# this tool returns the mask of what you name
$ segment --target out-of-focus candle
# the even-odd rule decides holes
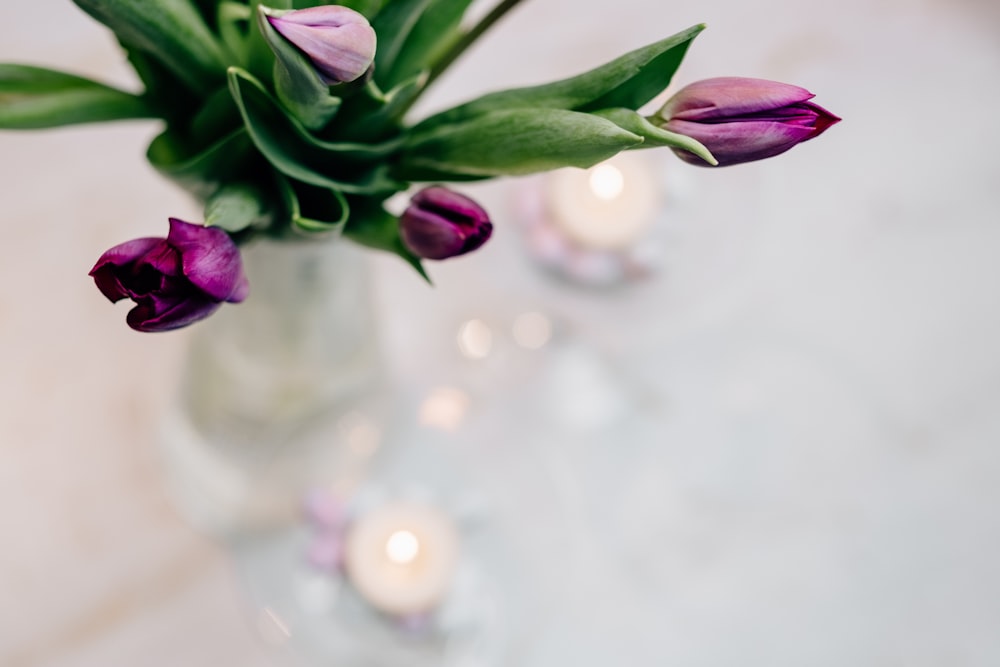
[[[624,153],[587,170],[571,169],[560,170],[551,174],[546,191],[546,207],[554,225],[575,242],[585,247],[599,249],[621,249],[630,246],[640,238],[655,218],[661,203],[657,182],[647,169],[645,161],[637,155]]]
[[[440,603],[448,591],[456,568],[459,543],[454,523],[443,513],[427,505],[395,503],[381,506],[353,520],[346,536],[344,566],[350,581],[361,595],[374,607],[389,614],[405,616],[427,612]]]

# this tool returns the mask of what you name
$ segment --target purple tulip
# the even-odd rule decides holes
[[[365,16],[347,7],[332,5],[326,5],[285,12],[267,17],[271,25],[309,58],[327,84],[355,81],[366,73],[372,65],[376,49],[376,35]]]
[[[125,298],[131,299],[137,304],[127,314],[127,324],[135,330],[148,332],[165,331],[183,327],[206,317],[219,308],[224,301],[235,303],[247,298],[249,286],[243,271],[239,250],[224,230],[185,222],[171,217],[168,238],[141,238],[132,240],[109,249],[100,258],[90,272],[99,290],[113,303]]]
[[[702,143],[723,166],[758,160],[778,155],[798,144],[818,136],[841,119],[810,101],[815,96],[805,89],[792,85],[760,79],[732,77],[706,79],[689,85],[676,93],[657,114],[660,126],[669,131],[688,136]],[[687,162],[702,166],[709,166],[704,160],[684,150],[675,149],[676,154]]]
[[[470,198],[440,186],[431,186],[420,191],[411,199],[411,203],[400,219],[400,231],[404,245],[412,252],[422,258],[439,260],[464,254],[477,249],[489,239],[492,231],[492,224],[485,210]]]

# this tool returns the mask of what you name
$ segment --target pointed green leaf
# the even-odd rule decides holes
[[[191,0],[72,0],[82,9],[114,32],[121,41],[149,53],[194,90],[205,93],[222,84],[226,65],[223,50]]]
[[[401,240],[398,218],[384,210],[380,203],[370,198],[352,199],[352,213],[343,232],[345,236],[355,242],[368,247],[389,252],[398,256],[410,265],[430,284],[431,281],[422,264],[421,259],[409,251]]]
[[[264,226],[268,220],[268,204],[262,196],[260,189],[246,182],[237,182],[224,185],[208,198],[205,205],[205,225],[219,227],[231,233],[235,233],[252,226]]]
[[[120,46],[125,49],[128,60],[146,88],[142,97],[147,100],[150,107],[156,109],[168,124],[188,117],[201,102],[201,97],[161,63],[146,52],[119,41]]]
[[[245,69],[260,81],[266,82],[269,86],[272,82],[275,58],[273,51],[261,32],[260,22],[252,19],[249,24],[249,32],[246,43],[246,50]],[[292,0],[267,0],[267,6],[273,10],[293,10]],[[261,0],[250,0],[251,18],[258,15]]]
[[[245,130],[241,128],[201,151],[192,153],[187,150],[184,143],[169,130],[156,137],[147,149],[147,159],[161,173],[179,184],[200,199],[207,199],[222,183],[240,179],[244,173],[257,170],[259,163],[254,160],[253,146]]]
[[[350,137],[353,141],[359,138],[358,127],[365,125],[367,120],[382,109],[386,103],[386,97],[374,80],[368,79],[356,93],[346,98],[338,115],[338,122],[330,129],[335,132],[337,137]]]
[[[606,118],[622,128],[643,137],[644,141],[640,148],[667,146],[688,151],[700,157],[708,163],[714,166],[719,163],[705,146],[693,138],[665,130],[656,126],[638,113],[629,109],[620,108],[601,111],[593,114]]]
[[[377,46],[374,64],[374,79],[385,88],[390,87],[384,77],[389,74],[407,39],[430,0],[392,0],[372,19],[372,26],[377,36]]]
[[[349,100],[350,105],[345,109],[345,113],[338,119],[338,132],[357,141],[380,141],[387,135],[397,134],[399,129],[398,118],[420,93],[426,81],[427,73],[422,72],[401,83],[384,95],[370,81],[365,94],[355,96]]]
[[[225,48],[237,62],[245,62],[248,56],[248,37],[250,30],[250,22],[252,17],[251,8],[246,3],[227,0],[218,3],[217,14],[217,22],[219,35]]]
[[[315,68],[304,54],[276,31],[267,19],[271,9],[260,4],[257,16],[259,30],[275,54],[274,77],[275,89],[278,97],[288,110],[308,129],[315,130],[325,127],[337,112],[341,105],[341,99],[330,95],[329,86],[324,82]]]
[[[625,149],[642,144],[642,137],[621,128],[609,120],[588,114],[558,109],[514,109],[488,112],[462,123],[441,126],[429,132],[414,134],[405,146],[399,170],[400,177],[409,180],[423,180],[423,170],[468,175],[494,176],[527,174],[568,166],[586,168],[604,160]]]
[[[230,90],[239,108],[249,135],[259,150],[277,170],[291,178],[320,187],[330,188],[344,192],[370,194],[395,192],[405,186],[387,177],[387,167],[380,162],[382,158],[396,149],[394,144],[373,145],[327,142],[320,140],[313,136],[297,121],[285,113],[278,104],[250,74],[238,68],[230,68]]]
[[[282,199],[292,225],[295,230],[309,234],[324,234],[337,236],[341,234],[350,214],[349,204],[342,193],[334,189],[317,187],[302,183],[293,183],[285,178],[279,177],[278,181]]]
[[[71,124],[138,118],[154,118],[156,114],[143,98],[78,76],[39,67],[0,63],[0,129],[30,129],[47,128]]]
[[[390,88],[430,67],[460,36],[459,28],[462,19],[472,0],[431,0],[407,36],[389,67],[380,80]]]
[[[697,25],[663,40],[624,55],[607,64],[575,77],[539,86],[507,90],[489,94],[426,119],[417,126],[418,131],[467,119],[493,110],[521,108],[549,108],[582,111],[594,111],[615,107],[637,109],[654,97],[668,86],[691,41],[704,29],[704,25]]]

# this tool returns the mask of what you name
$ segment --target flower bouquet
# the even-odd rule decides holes
[[[573,539],[560,539],[566,521],[547,471],[560,454],[533,450],[559,438],[508,437],[480,470],[471,451],[497,437],[493,424],[463,426],[461,455],[441,446],[395,405],[380,375],[378,346],[359,246],[395,254],[425,277],[424,263],[464,255],[486,244],[497,221],[460,190],[463,182],[596,165],[622,151],[666,147],[691,165],[719,167],[775,156],[820,134],[840,119],[815,104],[804,88],[757,79],[717,78],[682,87],[659,108],[646,109],[668,86],[701,26],[694,26],[566,80],[496,92],[420,118],[411,113],[416,102],[465,51],[521,0],[499,0],[476,21],[468,21],[473,0],[345,0],[336,7],[298,0],[76,0],[79,7],[112,30],[142,83],[141,93],[126,92],[75,75],[24,65],[0,65],[0,129],[32,129],[121,119],[156,119],[164,126],[145,153],[152,166],[204,204],[197,222],[171,217],[165,237],[128,240],[102,253],[89,273],[104,297],[134,302],[126,321],[136,331],[171,331],[218,313],[192,331],[180,395],[159,426],[164,482],[181,515],[216,537],[227,538],[249,592],[270,619],[287,623],[323,664],[412,665],[522,664],[510,657],[552,608],[539,592],[564,586],[574,602],[580,590],[550,581],[554,570],[571,571]],[[444,417],[463,413],[465,396],[455,389],[426,399]],[[499,493],[531,502],[490,503]],[[546,586],[532,586],[532,573],[544,571]],[[553,530],[519,531],[548,520]],[[310,526],[301,526],[303,497]]]
[[[473,0],[345,0],[338,6],[305,0],[111,0],[73,0],[83,10],[112,30],[142,83],[143,91],[134,94],[71,74],[27,65],[0,64],[0,129],[30,129],[137,118],[159,118],[165,127],[146,149],[151,165],[204,203],[204,219],[197,224],[170,217],[167,237],[134,239],[103,252],[90,273],[99,289],[111,301],[134,301],[126,322],[138,331],[169,331],[205,318],[225,303],[241,302],[254,291],[243,270],[240,246],[257,241],[345,238],[360,245],[398,255],[425,277],[422,261],[446,259],[476,250],[489,239],[493,224],[487,212],[473,200],[444,185],[570,167],[588,168],[622,151],[667,146],[689,164],[723,166],[771,157],[820,134],[840,119],[810,101],[812,94],[796,86],[756,79],[720,78],[697,82],[679,90],[660,110],[639,111],[667,87],[702,25],[692,27],[571,78],[542,85],[494,92],[423,118],[411,118],[410,108],[452,63],[521,0],[501,0],[476,23],[463,21]],[[386,199],[424,183],[400,216],[385,209]]]

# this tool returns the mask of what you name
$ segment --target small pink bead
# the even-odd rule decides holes
[[[346,522],[346,512],[343,503],[339,501],[335,495],[324,489],[313,489],[306,494],[303,503],[303,509],[307,519],[310,523],[323,528],[340,530]]]
[[[343,561],[343,543],[340,536],[332,533],[321,533],[314,538],[307,551],[307,560],[313,566],[319,569],[332,571],[339,569]]]

